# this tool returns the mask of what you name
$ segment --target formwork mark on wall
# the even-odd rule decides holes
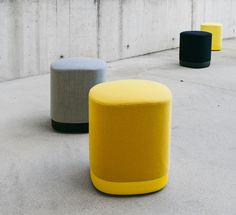
[[[123,0],[119,0],[119,57],[122,58],[123,46]]]
[[[71,57],[71,0],[69,0],[69,36],[68,34],[69,40],[69,45],[68,43],[69,46],[69,50],[68,48],[69,52],[69,56]]]
[[[41,73],[40,58],[41,53],[40,40],[40,0],[37,0],[37,4],[36,15],[37,19],[36,36],[36,43],[37,43],[36,47],[37,61],[36,60],[37,65],[36,68],[38,69],[37,73],[39,74]]]
[[[100,27],[101,29],[101,16],[100,11],[101,13],[100,8],[101,10],[100,5],[100,0],[94,0],[94,2],[97,6],[97,56],[99,59],[100,55],[100,43],[101,37],[100,39],[101,35],[99,34],[101,34],[100,29],[101,31]]]
[[[57,0],[55,2],[56,18],[56,28],[57,30],[58,23],[57,19],[58,9],[58,4]]]
[[[195,29],[194,28],[194,17],[195,19],[194,15],[195,1],[193,0],[191,2],[191,30]]]

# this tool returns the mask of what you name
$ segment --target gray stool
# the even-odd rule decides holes
[[[88,95],[90,88],[99,83],[103,82],[105,78],[106,67],[106,63],[100,59],[90,58],[64,58],[66,59],[61,59],[51,64],[51,111],[52,127],[57,130],[64,132],[75,132],[84,133],[88,132]]]

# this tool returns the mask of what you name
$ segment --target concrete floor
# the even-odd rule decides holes
[[[178,214],[182,215],[199,214],[217,215],[222,214],[236,214],[236,40],[226,40],[224,44],[224,50],[217,52],[213,52],[212,66],[205,69],[191,69],[178,66],[178,50],[172,50],[116,62],[109,64],[108,79],[147,79],[159,81],[169,86],[173,93],[173,115],[171,161],[170,179],[168,185],[164,190],[150,195],[130,197],[113,197],[104,195],[98,192],[92,187],[89,176],[88,145],[88,134],[62,134],[54,132],[50,127],[49,104],[49,75],[42,76],[0,83],[0,214],[6,215],[11,214],[41,214],[45,215],[58,214],[148,214]]]

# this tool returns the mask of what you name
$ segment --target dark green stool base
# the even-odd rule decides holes
[[[61,132],[68,133],[88,133],[89,129],[89,124],[87,123],[63,123],[57,122],[53,120],[51,120],[52,127],[56,130]]]
[[[180,65],[185,67],[196,68],[205,68],[210,66],[210,61],[199,63],[191,62],[181,61],[180,59]]]

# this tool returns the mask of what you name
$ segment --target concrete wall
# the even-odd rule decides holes
[[[4,0],[0,0],[0,81],[33,75],[47,73],[49,70],[50,63],[61,56],[67,57],[74,56],[86,56],[99,57],[109,61],[140,55],[161,50],[173,48],[178,46],[179,34],[182,30],[199,29],[200,22],[209,21],[215,21],[224,23],[224,38],[236,37],[236,0],[115,0]]]

